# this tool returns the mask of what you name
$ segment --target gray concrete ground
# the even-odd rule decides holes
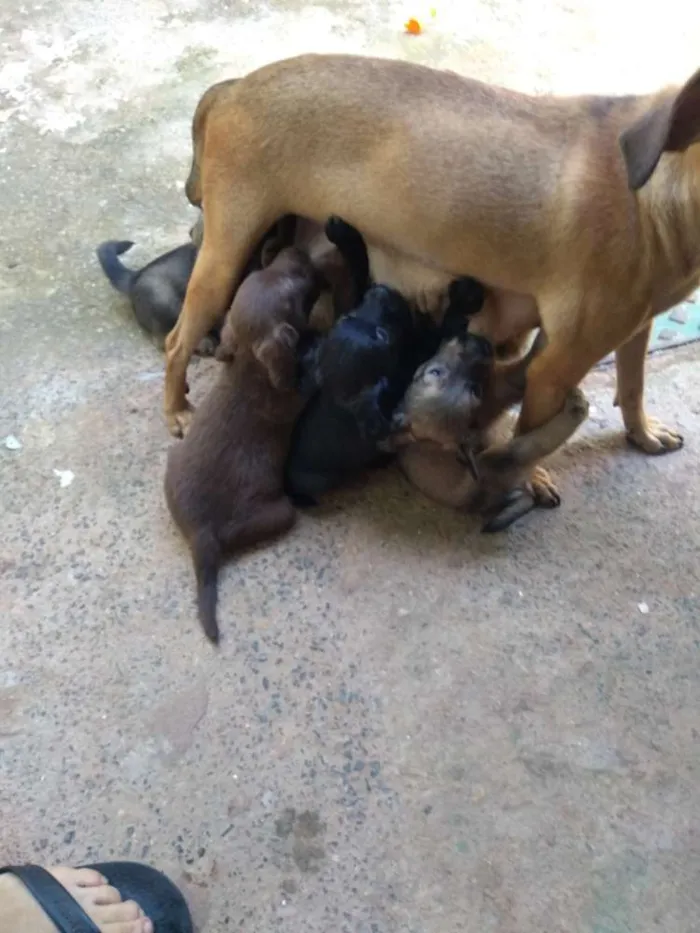
[[[652,460],[625,448],[612,402],[612,374],[600,371],[585,383],[595,409],[585,429],[555,461],[565,501],[559,512],[537,514],[500,538],[481,537],[473,524],[426,504],[392,473],[340,496],[318,517],[305,517],[289,538],[230,567],[223,575],[220,654],[205,644],[193,617],[191,571],[185,547],[172,528],[160,493],[168,437],[161,420],[162,358],[140,333],[95,264],[93,246],[108,237],[136,239],[135,261],[182,241],[192,217],[181,190],[189,158],[189,121],[199,95],[212,81],[301,50],[354,50],[409,57],[529,89],[642,91],[689,74],[697,64],[700,10],[669,0],[661,10],[599,0],[440,4],[428,35],[407,40],[400,24],[421,7],[389,3],[251,3],[69,0],[6,5],[0,14],[0,184],[4,218],[0,256],[0,439],[13,434],[21,449],[1,447],[0,577],[0,861],[78,862],[130,856],[162,866],[187,887],[201,931],[400,933],[689,933],[700,929],[700,840],[698,771],[700,596],[698,574],[700,422],[697,345],[651,360],[648,407],[687,434],[683,452]],[[195,366],[194,397],[205,391],[212,363]]]

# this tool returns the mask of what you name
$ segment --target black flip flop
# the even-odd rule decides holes
[[[193,933],[192,921],[188,907],[179,889],[162,873],[147,865],[122,860],[78,867],[93,869],[106,878],[109,884],[120,892],[122,900],[135,900],[153,924],[155,933]],[[100,933],[99,929],[64,887],[45,869],[35,865],[0,867],[0,874],[11,873],[19,879],[61,933]]]

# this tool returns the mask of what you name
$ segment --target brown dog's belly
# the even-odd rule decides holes
[[[442,320],[447,304],[447,290],[455,276],[441,269],[429,266],[397,251],[368,244],[371,272],[373,281],[386,284],[397,289],[423,313],[430,314],[438,323]],[[500,288],[488,286],[484,308],[471,318],[469,331],[484,337],[496,346],[519,337],[538,326],[540,322],[539,312],[534,297]]]
[[[486,300],[482,309],[471,318],[469,328],[470,333],[486,337],[495,347],[517,338],[539,326],[541,321],[537,304],[533,296],[527,295],[487,286]]]

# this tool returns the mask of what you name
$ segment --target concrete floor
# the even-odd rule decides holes
[[[301,50],[350,50],[409,57],[529,89],[640,91],[686,76],[697,66],[700,9],[666,0],[663,21],[632,2],[540,0],[439,5],[428,35],[402,37],[401,24],[420,7],[378,2],[274,3],[151,0],[42,2],[5,6],[0,17],[0,195],[5,217],[0,255],[0,439],[12,434],[22,447],[0,445],[0,859],[74,863],[120,856],[149,860],[184,883],[201,930],[308,933],[688,933],[700,930],[699,722],[700,350],[697,345],[653,358],[649,367],[649,409],[686,432],[684,451],[652,460],[625,448],[612,402],[612,374],[597,372],[586,384],[594,409],[589,423],[555,462],[565,500],[559,512],[535,514],[502,537],[481,537],[472,523],[428,505],[392,473],[344,494],[274,547],[247,557],[225,571],[221,590],[223,645],[218,655],[205,643],[194,620],[190,562],[164,508],[160,484],[169,439],[161,420],[162,358],[141,334],[95,264],[93,248],[102,238],[134,238],[136,262],[184,240],[192,215],[181,190],[190,155],[189,124],[198,96],[212,81]],[[212,363],[195,366],[194,399],[206,389]]]

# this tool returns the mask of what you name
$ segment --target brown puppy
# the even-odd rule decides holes
[[[262,255],[262,266],[266,265],[282,247],[293,245],[304,251],[322,276],[326,284],[313,309],[310,318],[312,328],[320,332],[327,332],[339,317],[351,311],[361,299],[354,276],[340,250],[326,236],[324,226],[306,218],[286,215],[278,225],[276,235],[266,242]]]
[[[292,429],[304,401],[297,388],[297,340],[307,327],[309,313],[319,293],[319,278],[308,256],[293,247],[282,250],[265,270],[252,273],[240,286],[223,328],[217,358],[223,361],[218,380],[194,417],[188,436],[169,451],[165,480],[165,493],[170,512],[191,547],[197,582],[199,617],[208,639],[218,642],[216,613],[218,572],[224,557],[289,530],[297,513],[283,492],[283,471]]]
[[[418,369],[394,420],[399,433],[394,438],[400,467],[411,483],[428,497],[452,508],[481,512],[488,504],[481,495],[478,476],[483,456],[512,468],[526,469],[561,446],[587,417],[588,403],[579,389],[571,390],[560,413],[544,426],[509,440],[512,421],[503,414],[486,427],[480,424],[481,391],[483,366],[463,341],[454,339],[444,343],[435,356]],[[489,532],[501,531],[535,507],[552,508],[559,504],[557,493],[543,482],[538,486],[528,482],[513,492],[506,503],[500,503],[496,513],[488,516],[482,530]],[[514,397],[525,390],[524,374],[533,352],[520,361],[520,375],[513,369],[510,375]]]
[[[194,158],[186,193],[192,203],[205,205],[205,233],[180,320],[168,340],[164,409],[172,432],[179,433],[188,420],[185,376],[190,355],[229,302],[252,245],[279,216],[292,212],[321,222],[335,213],[360,230],[368,242],[374,279],[395,287],[409,298],[443,287],[456,276],[470,275],[492,287],[492,302],[472,325],[496,346],[541,323],[550,343],[530,368],[518,430],[524,433],[549,421],[562,407],[568,392],[609,352],[617,349],[618,397],[629,439],[649,454],[680,448],[681,436],[646,416],[643,405],[644,359],[653,317],[686,297],[700,281],[700,145],[700,71],[681,87],[633,97],[536,97],[406,62],[349,56],[306,55],[262,67],[234,84],[217,84],[201,97],[193,122]]]

